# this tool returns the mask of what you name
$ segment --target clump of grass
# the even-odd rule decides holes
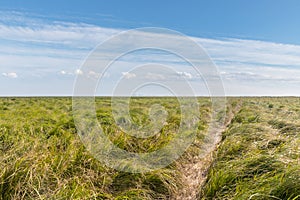
[[[105,166],[88,152],[78,137],[72,115],[72,103],[70,98],[0,98],[0,199],[170,199],[182,184],[180,181],[176,162],[165,168],[142,174],[118,172]],[[299,115],[300,105],[298,98],[269,98],[257,99],[243,99],[244,105],[222,137],[223,141],[216,153],[214,162],[208,174],[207,182],[201,193],[203,199],[289,199],[294,200],[299,198],[300,184],[299,147],[300,141],[299,130],[300,124]],[[126,118],[116,122],[112,115],[111,102],[109,98],[96,98],[96,112],[98,120],[107,136],[122,149],[133,152],[144,152],[155,151],[171,141],[180,124],[181,116],[178,102],[173,98],[132,98],[130,107],[132,116],[136,125],[150,124],[148,113],[149,107],[153,104],[162,104],[169,114],[163,127],[155,136],[147,138],[136,138],[127,134],[118,127],[117,123],[126,123]],[[189,162],[191,157],[198,155],[201,149],[210,118],[211,103],[208,98],[199,98],[200,114],[195,143],[189,147],[177,162]],[[229,99],[228,108],[234,107],[240,99]]]
[[[268,125],[269,123],[273,128],[278,129],[281,134],[294,134],[294,135],[298,133],[300,130],[300,126],[298,125],[292,124],[294,123],[289,123],[282,121],[275,120],[272,120],[268,121]]]
[[[215,161],[210,170],[207,181],[201,192],[201,199],[300,199],[300,182],[299,171],[300,167],[299,160],[300,137],[299,133],[296,129],[298,121],[291,122],[289,118],[281,117],[282,113],[277,113],[279,110],[270,110],[270,106],[264,106],[269,103],[270,99],[253,99],[244,99],[245,104],[243,108],[235,117],[235,119],[228,129],[223,135],[223,140],[215,156]],[[280,101],[284,102],[291,107],[298,104],[298,99],[279,99],[279,102],[272,100],[272,104],[280,107]],[[256,115],[259,115],[259,120],[248,120]],[[295,134],[285,134],[293,130]],[[278,119],[269,119],[276,117]],[[289,127],[289,129],[284,128]]]
[[[174,163],[166,168],[143,174],[125,173],[116,171],[107,167],[93,157],[82,144],[77,134],[71,111],[72,105],[71,98],[0,98],[0,105],[0,195],[0,199],[169,199],[180,184]],[[169,114],[165,125],[156,136],[144,139],[135,138],[127,134],[118,128],[111,112],[111,103],[109,98],[96,98],[97,111],[97,117],[105,133],[119,147],[132,152],[147,152],[156,150],[171,140],[181,120],[178,104],[175,98],[132,98],[132,115],[136,124],[148,123],[148,108],[155,103],[163,104]],[[199,100],[203,111],[199,126],[203,131],[206,127],[207,114],[210,104],[207,99]]]

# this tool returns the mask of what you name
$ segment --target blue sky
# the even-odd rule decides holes
[[[0,96],[29,95],[72,95],[73,85],[76,75],[80,75],[80,67],[89,53],[96,45],[123,30],[142,27],[160,27],[173,29],[189,36],[203,46],[219,69],[227,95],[295,95],[299,96],[300,92],[300,2],[295,0],[281,1],[262,0],[244,1],[233,0],[221,1],[139,1],[135,0],[127,1],[103,1],[99,0],[81,1],[77,0],[71,1],[1,0],[0,8]],[[178,73],[192,79],[194,74],[185,66],[177,66]],[[111,73],[127,74],[123,69],[112,70]],[[162,58],[163,63],[173,64],[168,58]],[[135,64],[136,60],[128,59],[127,64]],[[113,76],[107,75],[107,82]],[[103,94],[109,94],[108,90]]]

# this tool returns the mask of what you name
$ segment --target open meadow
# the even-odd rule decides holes
[[[144,173],[136,173],[122,172],[108,167],[93,157],[82,143],[77,133],[72,113],[72,99],[65,97],[51,97],[13,98],[0,98],[0,199],[151,199],[252,199],[280,199],[293,200],[300,199],[300,98],[287,97],[237,98],[227,98],[227,109],[224,129],[220,129],[219,139],[215,149],[204,157],[199,156],[207,143],[206,136],[211,115],[211,103],[210,98],[199,98],[199,120],[197,126],[196,137],[194,142],[179,159],[164,168]],[[143,125],[149,123],[148,108],[154,104],[159,104],[165,107],[168,114],[163,127],[156,135],[146,138],[136,138],[125,133],[119,128],[112,115],[110,98],[98,97],[96,101],[96,112],[97,118],[105,133],[115,145],[127,151],[141,153],[160,149],[171,141],[180,124],[181,117],[179,103],[176,98],[159,97],[131,98],[130,114],[133,121],[137,124]]]

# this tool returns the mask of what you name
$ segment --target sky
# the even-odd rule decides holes
[[[123,31],[144,27],[156,27],[170,29],[184,34],[201,46],[215,65],[221,78],[226,95],[243,96],[300,96],[300,2],[296,0],[277,1],[265,0],[242,1],[238,0],[182,1],[169,0],[161,1],[141,1],[135,0],[127,1],[105,0],[74,1],[0,0],[0,96],[69,96],[73,94],[76,77],[85,76],[99,79],[100,75],[93,71],[86,72],[81,68],[90,54],[97,46]],[[161,64],[170,66],[178,77],[159,74],[159,70],[149,70],[143,75],[148,77],[150,81],[165,80],[179,85],[185,81],[189,82],[198,95],[206,95],[211,91],[205,91],[205,78],[200,78],[193,68],[175,56],[161,51],[145,51],[125,56],[102,76],[102,84],[106,87],[99,87],[96,92],[100,95],[111,95],[117,80],[123,77],[127,83],[138,78],[137,74],[131,71],[133,67],[151,63]],[[165,90],[161,90],[156,87],[137,91],[138,95],[163,95],[170,94]],[[113,53],[108,48],[106,54]],[[166,38],[162,34],[158,38]]]

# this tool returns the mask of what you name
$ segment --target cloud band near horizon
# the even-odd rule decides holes
[[[63,95],[72,95],[73,83],[76,75],[80,75],[80,67],[89,53],[95,46],[123,30],[118,28],[112,29],[84,23],[70,23],[66,21],[50,21],[14,12],[0,12],[0,61],[0,96]],[[203,47],[218,67],[227,95],[253,96],[258,95],[266,96],[270,95],[279,96],[285,95],[300,96],[300,45],[284,44],[254,40],[247,40],[236,38],[221,38],[217,39],[196,37],[190,37]],[[125,70],[127,65],[149,63],[155,56],[155,62],[176,66],[180,75],[185,76],[192,80],[195,76],[187,66],[167,54],[154,52],[143,52],[138,56],[128,56],[123,62]],[[121,69],[109,73],[121,73],[129,78],[133,75]],[[112,77],[107,74],[107,78]]]

